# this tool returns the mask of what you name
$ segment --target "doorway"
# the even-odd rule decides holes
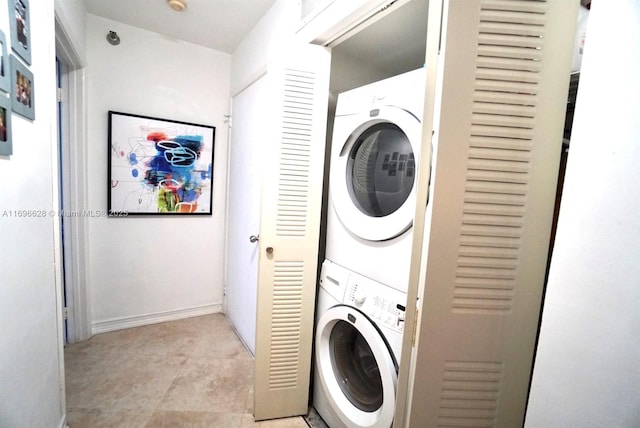
[[[58,74],[59,124],[59,157],[56,161],[59,169],[59,191],[60,199],[58,209],[61,222],[61,255],[63,270],[63,312],[65,320],[64,343],[72,343],[88,339],[91,335],[90,310],[85,269],[86,257],[86,247],[85,243],[86,223],[83,214],[86,207],[86,152],[83,145],[85,140],[84,65],[62,25],[56,15],[55,26],[57,68]]]

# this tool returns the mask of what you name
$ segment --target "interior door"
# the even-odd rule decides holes
[[[264,107],[267,89],[266,79],[263,77],[232,98],[232,121],[229,161],[227,253],[227,277],[225,301],[226,315],[250,351],[255,354],[256,307],[257,301],[259,243],[260,215],[260,199],[262,168],[261,150],[267,118]]]
[[[440,112],[436,127],[438,153],[432,200],[433,214],[429,243],[425,243],[429,256],[416,263],[423,269],[422,308],[416,318],[415,308],[407,308],[407,323],[416,321],[415,348],[411,349],[412,336],[405,338],[403,353],[413,352],[410,365],[401,367],[400,388],[408,391],[407,407],[399,406],[394,426],[447,427],[515,427],[523,424],[538,327],[554,201],[578,2],[559,0],[449,0],[444,2],[442,54]],[[418,272],[412,272],[411,287],[418,283]],[[414,241],[414,258],[421,243],[418,236]]]
[[[305,414],[308,408],[317,271],[329,90],[330,52],[325,48],[311,45],[297,46],[279,46],[277,50],[278,56],[270,58],[266,75],[269,91],[266,98],[269,104],[265,110],[270,122],[262,136],[263,156],[262,192],[256,345],[254,415],[257,420]]]

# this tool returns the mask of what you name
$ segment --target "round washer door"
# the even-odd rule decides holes
[[[320,383],[322,389],[336,414],[347,427],[390,427],[394,417],[397,377],[397,370],[390,350],[378,330],[366,316],[354,308],[342,304],[331,308],[322,315],[317,326],[315,342],[316,362],[320,378],[315,381]]]
[[[333,152],[331,162],[330,183],[331,195],[334,208],[338,216],[347,229],[357,236],[366,240],[379,241],[391,239],[411,228],[414,215],[416,195],[415,188],[421,141],[421,123],[417,118],[405,110],[388,106],[374,111],[376,113],[340,118],[336,118],[333,143],[339,145]],[[344,120],[354,126],[344,125]]]

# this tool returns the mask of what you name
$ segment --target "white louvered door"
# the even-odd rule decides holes
[[[266,76],[270,90],[270,110],[265,112],[271,119],[271,126],[264,134],[264,166],[262,194],[257,322],[254,415],[257,420],[306,414],[308,409],[319,234],[321,207],[329,81],[330,53],[323,47],[308,45],[302,47],[280,48],[281,57],[271,59]]]
[[[418,319],[417,343],[412,360],[413,378],[409,380],[409,408],[397,410],[396,426],[425,427],[520,427],[523,423],[539,319],[553,210],[578,2],[565,0],[450,0],[444,2],[443,66],[442,97],[435,102],[441,107],[441,118],[435,125],[439,132],[436,174],[432,189],[433,216],[429,243],[421,313]]]

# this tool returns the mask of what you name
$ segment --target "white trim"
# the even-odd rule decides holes
[[[63,182],[66,188],[63,194],[65,209],[81,212],[86,208],[87,197],[86,192],[86,121],[85,80],[84,65],[70,39],[60,16],[55,15],[56,55],[68,67],[62,79],[65,92],[63,105],[64,117],[67,122],[63,145]],[[67,306],[69,310],[67,342],[73,343],[91,338],[91,325],[90,304],[86,268],[88,261],[86,238],[86,219],[81,217],[66,217],[65,247]]]
[[[368,21],[380,14],[408,2],[410,0],[350,0],[326,1],[317,7],[318,11],[311,14],[299,23],[299,27],[296,31],[296,36],[301,42],[318,44],[331,47],[358,31],[365,27]]]
[[[68,93],[67,104],[70,123],[69,124],[69,174],[66,178],[70,188],[69,196],[70,200],[69,209],[80,212],[87,208],[87,199],[86,174],[87,162],[85,145],[86,139],[86,103],[84,98],[85,90],[85,73],[84,69],[69,70]],[[91,308],[87,275],[88,256],[87,249],[87,219],[83,217],[70,217],[71,233],[70,237],[71,245],[71,253],[70,257],[72,264],[69,270],[72,276],[73,298],[72,306],[73,330],[69,332],[69,340],[80,341],[90,338]]]
[[[52,221],[53,247],[55,286],[56,314],[58,372],[60,399],[60,410],[64,417],[66,409],[66,389],[64,359],[64,329],[63,298],[62,239],[60,218],[56,217]],[[51,173],[54,178],[51,183],[52,191],[52,207],[57,207],[60,193],[60,188],[59,181],[55,179],[58,175],[58,166],[59,148],[57,144],[53,144],[51,150]],[[57,141],[57,125],[50,126],[51,137],[51,141]],[[53,117],[57,117],[54,111]]]
[[[127,317],[122,317],[104,321],[96,322],[92,324],[92,334],[97,334],[112,331],[164,322],[217,313],[222,313],[222,303],[212,304],[163,312]]]
[[[229,227],[229,190],[230,176],[231,172],[229,167],[231,159],[231,149],[233,111],[233,97],[230,97],[227,121],[228,130],[227,135],[226,168],[225,185],[225,205],[224,228],[224,241],[223,264],[223,293],[222,312],[227,313],[227,298],[228,276],[228,263],[229,253],[228,249]]]
[[[65,411],[62,416],[58,425],[58,428],[69,428],[66,422],[66,411]]]

